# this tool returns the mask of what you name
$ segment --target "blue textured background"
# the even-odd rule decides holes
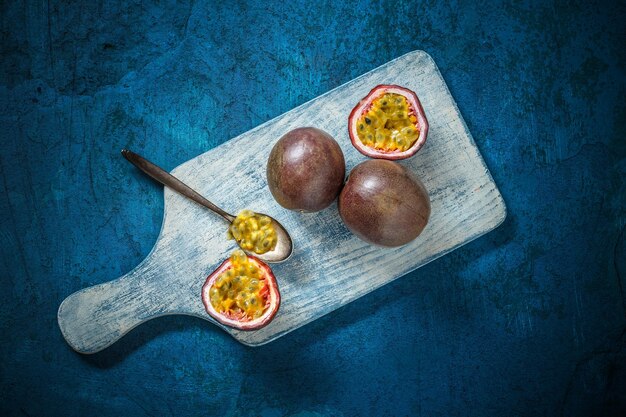
[[[0,415],[77,415],[356,416],[570,416],[615,415],[626,410],[626,316],[624,290],[626,275],[626,137],[626,7],[624,3],[518,1],[507,5],[481,1],[407,2],[362,0],[356,3],[329,0],[311,9],[302,2],[125,2],[1,2],[0,163],[1,188]],[[169,169],[211,148],[400,55],[416,49],[426,50],[437,62],[510,210],[506,222],[492,233],[347,306],[268,345],[248,349],[204,321],[188,317],[168,317],[148,322],[99,355],[81,356],[65,345],[55,320],[59,303],[73,291],[118,277],[138,264],[152,248],[162,221],[163,191],[120,157],[119,150],[127,146]]]

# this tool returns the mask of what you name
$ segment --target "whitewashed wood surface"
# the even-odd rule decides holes
[[[499,225],[506,216],[505,204],[483,161],[451,95],[434,61],[424,51],[414,51],[392,61],[219,146],[173,169],[173,174],[223,208],[234,213],[245,208],[267,213],[277,218],[293,236],[294,253],[287,262],[272,265],[280,287],[282,302],[274,321],[264,328],[250,332],[238,331],[218,325],[205,311],[200,296],[205,279],[235,248],[234,243],[225,239],[226,223],[217,215],[165,188],[165,209],[162,229],[151,253],[139,266],[119,279],[78,291],[65,299],[58,310],[58,321],[64,337],[72,348],[83,353],[94,353],[107,347],[140,323],[162,315],[183,314],[201,317],[219,326],[245,345],[260,345],[273,340],[344,305],[486,233]],[[321,212],[309,214],[291,212],[279,206],[271,196],[265,178],[266,161],[273,145],[283,134],[296,127],[315,126],[328,132],[336,138],[345,155],[347,172],[366,158],[353,148],[348,137],[347,120],[352,107],[377,84],[398,84],[415,91],[421,100],[430,124],[429,136],[425,145],[415,157],[401,162],[419,176],[431,195],[432,214],[429,223],[421,236],[406,246],[391,249],[372,246],[356,238],[343,226],[335,203]]]

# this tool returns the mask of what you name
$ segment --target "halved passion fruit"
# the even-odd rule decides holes
[[[236,250],[229,259],[225,260],[207,279],[202,289],[202,299],[208,314],[222,324],[241,330],[256,330],[270,323],[278,310],[280,303],[280,295],[277,282],[269,266],[253,256],[246,255],[242,250]]]
[[[363,154],[373,158],[393,160],[405,159],[414,155],[425,143],[428,131],[428,122],[420,102],[416,94],[412,91],[396,85],[378,85],[366,97],[362,99],[352,111],[349,117],[349,133],[353,146]]]

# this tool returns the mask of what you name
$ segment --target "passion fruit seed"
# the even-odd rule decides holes
[[[267,306],[267,290],[265,280],[259,268],[253,264],[242,250],[236,250],[230,257],[231,264],[229,269],[221,273],[209,291],[211,305],[219,313],[231,317],[239,317],[243,320],[251,320],[260,317],[263,313]]]
[[[271,220],[268,216],[257,214],[249,210],[243,210],[237,216],[228,229],[227,234],[227,239],[234,239],[238,242],[239,246],[246,250],[251,251],[257,254],[263,254],[272,250],[276,247],[277,241],[276,231],[272,225]]]
[[[386,151],[406,151],[418,140],[420,133],[417,127],[417,118],[407,100],[404,96],[394,93],[386,93],[372,101],[371,106],[358,120],[357,134],[361,142],[367,146]]]

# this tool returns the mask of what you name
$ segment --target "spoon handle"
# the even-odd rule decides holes
[[[155,180],[201,205],[213,211],[221,216],[230,223],[236,218],[220,208],[202,196],[184,183],[161,168],[137,154],[124,148],[121,152],[124,157],[138,168]]]

